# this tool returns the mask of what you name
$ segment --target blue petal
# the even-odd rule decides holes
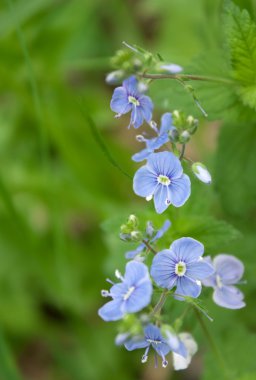
[[[150,323],[144,329],[145,338],[148,339],[162,341],[162,339],[163,339],[159,328],[156,326]]]
[[[167,133],[164,133],[158,137],[151,139],[150,139],[146,141],[147,147],[153,151],[158,149],[162,147],[163,145],[169,141],[169,138]]]
[[[164,114],[163,114],[161,119],[160,134],[161,135],[168,132],[172,126],[172,117],[171,113],[166,113]]]
[[[153,342],[152,346],[157,353],[161,356],[164,355],[164,356],[168,354],[171,350],[170,346],[167,343],[163,342],[162,343],[154,344]]]
[[[209,264],[203,261],[199,261],[197,262],[193,262],[188,265],[187,264],[186,276],[196,280],[202,280],[208,277],[214,273],[214,268]]]
[[[162,213],[169,207],[170,203],[168,203],[169,197],[168,187],[164,185],[160,184],[159,184],[154,194],[154,202],[155,208],[157,213],[161,214]]]
[[[131,295],[126,301],[124,304],[124,311],[127,313],[134,313],[140,311],[150,303],[152,294],[152,286],[151,282],[148,277],[148,280],[141,284],[137,285],[135,289]]]
[[[176,264],[172,257],[172,252],[169,250],[163,250],[155,255],[152,263],[151,270],[151,275],[156,283],[156,284],[162,288],[171,289],[176,283],[177,276],[175,274],[175,264]]]
[[[153,153],[148,160],[148,164],[149,168],[158,175],[164,175],[168,176],[171,180],[177,178],[181,177],[183,170],[180,162],[178,158],[171,152],[164,151],[166,152],[163,152]]]
[[[180,207],[181,206],[186,202],[189,197],[191,193],[191,185],[189,177],[185,174],[184,173],[181,177],[173,180],[171,180],[171,184],[169,186],[171,203],[176,207]]]
[[[187,355],[187,350],[184,344],[179,338],[176,334],[171,333],[170,331],[166,331],[166,341],[167,343],[170,347],[172,351],[184,357],[188,356]]]
[[[196,281],[193,280],[185,276],[184,276],[177,278],[177,288],[175,293],[177,293],[177,295],[189,296],[190,297],[196,298],[200,295],[201,291],[201,285],[197,284]]]
[[[202,256],[204,252],[204,248],[203,244],[192,238],[188,237],[184,237],[176,240],[172,243],[170,248],[174,253],[177,259],[177,261],[183,261],[186,263],[196,261]]]
[[[147,166],[142,166],[135,174],[133,181],[133,189],[136,194],[143,197],[146,197],[154,194],[155,189],[157,185],[158,184],[156,175],[149,170]]]
[[[138,81],[135,76],[130,76],[130,77],[123,81],[123,86],[126,91],[128,95],[135,96],[133,95],[138,95],[137,84],[138,86]]]
[[[132,156],[132,160],[136,162],[140,162],[148,158],[149,156],[153,151],[149,149],[145,148],[147,149],[144,149],[137,153]]]
[[[149,346],[149,343],[144,339],[146,338],[138,336],[129,340],[124,344],[125,348],[129,351],[135,350],[136,349],[145,348]]]
[[[128,100],[127,94],[124,88],[123,87],[119,87],[115,89],[111,100],[110,106],[112,110],[113,111],[120,114],[124,114],[128,112],[132,109],[132,104],[129,103]]]
[[[243,300],[244,296],[242,292],[240,290],[233,286],[224,286],[220,288],[216,288],[213,294],[213,299],[216,304],[223,307],[231,309],[238,309],[242,308],[246,305],[245,304]]]
[[[145,245],[143,243],[141,244],[134,250],[126,252],[125,256],[127,260],[128,259],[134,259],[134,257],[138,255],[140,253],[145,249]]]
[[[221,277],[221,281],[226,285],[230,285],[235,284],[242,278],[244,271],[244,266],[242,262],[232,255],[220,254],[214,258],[213,263],[216,270],[216,273]]]
[[[131,261],[126,264],[126,269],[124,278],[124,282],[129,286],[137,286],[142,283],[146,281],[149,281],[149,275],[148,268],[145,264],[135,261]]]
[[[171,226],[171,222],[168,220],[166,220],[163,225],[157,232],[153,239],[151,239],[151,243],[161,238],[164,234],[169,228]]]
[[[152,118],[152,114],[153,106],[152,100],[147,96],[143,95],[139,97],[140,106],[142,110],[144,119],[148,122],[150,122]]]
[[[103,320],[108,321],[115,321],[121,319],[122,319],[124,313],[121,310],[121,301],[119,300],[112,300],[107,303],[102,307],[98,310],[98,314]]]
[[[128,289],[127,284],[126,284],[122,282],[115,284],[111,287],[110,291],[112,298],[117,299],[117,298],[122,299],[124,294],[126,293]]]
[[[143,111],[141,107],[132,105],[134,106],[132,106],[131,120],[130,124],[134,126],[135,129],[139,128],[143,123]]]

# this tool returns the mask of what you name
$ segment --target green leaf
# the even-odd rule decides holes
[[[232,68],[233,77],[241,84],[238,90],[238,94],[244,104],[252,108],[256,109],[256,25],[250,16],[247,10],[242,10],[231,2],[227,0],[225,11],[226,9],[225,29],[227,37],[227,42],[229,53],[229,57]]]

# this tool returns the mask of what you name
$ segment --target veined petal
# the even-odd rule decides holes
[[[130,313],[134,313],[140,311],[150,303],[152,294],[152,285],[150,280],[148,279],[149,280],[137,286],[131,295],[127,300],[125,303],[124,308],[125,312]]]
[[[166,341],[169,346],[170,346],[171,350],[172,351],[184,357],[188,356],[187,355],[187,351],[184,344],[176,334],[169,332],[171,331],[166,331]]]
[[[182,175],[183,171],[181,164],[178,158],[171,152],[164,151],[166,152],[163,152],[154,153],[149,157],[148,161],[148,165],[151,169],[153,171],[158,175],[164,175],[168,176],[171,180],[177,178],[178,178]]]
[[[195,280],[202,280],[208,277],[214,273],[214,268],[209,264],[203,261],[199,261],[197,262],[191,262],[188,266],[187,264],[186,276],[187,276]]]
[[[130,111],[132,107],[132,106],[128,101],[127,94],[124,88],[122,87],[117,87],[114,91],[111,101],[110,106],[112,110],[113,111],[120,114],[124,114]]]
[[[131,119],[131,123],[134,127],[136,129],[140,127],[143,123],[144,118],[143,115],[143,109],[139,106],[134,106],[133,104],[132,108]]]
[[[125,284],[129,286],[137,286],[146,281],[150,281],[148,269],[146,265],[142,263],[135,261],[131,261],[126,264],[126,269],[124,279]]]
[[[154,202],[155,208],[157,213],[161,214],[162,213],[169,207],[170,203],[168,203],[169,199],[169,194],[167,186],[159,184],[154,194]]]
[[[138,337],[134,337],[126,342],[125,343],[124,345],[127,350],[130,351],[137,349],[149,347],[149,343],[145,340],[145,338],[141,336],[136,336]]]
[[[187,296],[191,297],[196,298],[200,295],[201,291],[201,285],[199,285],[196,281],[189,278],[184,275],[185,276],[179,277],[178,276],[177,283],[176,293],[179,295]]]
[[[98,315],[105,321],[115,321],[123,318],[123,313],[121,310],[121,301],[119,300],[112,300],[107,303],[102,307],[98,310]]]
[[[147,140],[146,145],[147,143],[147,147],[153,151],[158,149],[162,147],[163,145],[169,141],[169,138],[167,133],[165,133],[158,136],[158,137]]]
[[[232,255],[220,254],[214,258],[213,263],[216,270],[216,273],[221,277],[221,281],[226,285],[230,285],[235,284],[242,278],[244,271],[244,266],[242,262],[238,259]]]
[[[243,293],[237,288],[233,286],[223,286],[220,288],[215,288],[213,295],[213,299],[216,304],[222,307],[230,309],[239,309],[244,307],[245,306],[245,302],[243,301],[244,297]]]
[[[150,97],[143,95],[142,94],[139,98],[140,106],[142,110],[143,116],[144,119],[148,122],[150,122],[152,118],[152,114],[153,106],[152,99],[151,101]]]
[[[137,85],[138,87],[138,81],[135,76],[130,76],[130,77],[123,81],[123,86],[126,91],[128,94],[129,95],[133,96],[138,94]]]
[[[163,114],[161,119],[160,134],[161,135],[168,132],[170,129],[172,125],[172,117],[171,113],[167,113]]]
[[[153,151],[149,149],[145,148],[147,149],[144,149],[137,153],[132,156],[132,160],[136,162],[140,162],[148,158],[149,156]]]
[[[171,184],[169,186],[171,203],[176,207],[180,207],[181,206],[186,202],[189,197],[191,193],[191,183],[189,177],[185,174],[181,174],[183,175],[179,178],[172,180],[171,179]]]
[[[173,288],[176,283],[177,277],[175,274],[175,263],[172,258],[171,255],[171,251],[169,250],[163,250],[155,255],[152,263],[151,270],[151,275],[156,283],[156,284],[162,288],[170,289]]]
[[[203,244],[196,240],[192,238],[188,237],[184,237],[174,241],[171,245],[170,248],[175,254],[177,258],[178,261],[183,261],[186,263],[196,261],[202,256],[204,252],[204,248]]]
[[[157,353],[161,356],[164,355],[164,356],[168,354],[171,350],[170,346],[165,342],[161,342],[163,343],[154,344],[153,342],[152,346]]]
[[[148,166],[142,166],[135,174],[133,181],[133,189],[136,194],[140,196],[145,197],[152,195],[153,195],[157,185],[158,184],[156,175],[150,171],[147,167]]]

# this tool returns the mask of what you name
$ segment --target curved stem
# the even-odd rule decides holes
[[[182,144],[182,146],[179,158],[180,162],[183,158],[185,153],[186,144]]]
[[[163,307],[166,300],[168,294],[168,290],[166,288],[162,293],[159,300],[155,306],[153,310],[150,315],[153,316],[157,314],[160,314],[162,307]]]
[[[233,83],[235,82],[230,79],[223,78],[221,77],[203,76],[199,75],[183,74],[148,74],[140,73],[138,75],[144,78],[153,79],[151,80],[160,79],[171,79],[187,81],[186,80],[200,81],[204,81],[220,83],[227,84],[235,84]]]

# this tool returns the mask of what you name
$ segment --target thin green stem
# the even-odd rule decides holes
[[[215,355],[221,369],[224,373],[224,375],[227,380],[231,380],[231,377],[229,372],[223,359],[223,357],[220,352],[217,345],[216,344],[205,323],[205,322],[200,313],[195,307],[194,310],[194,311],[197,318],[204,334],[208,341],[212,350]]]
[[[186,145],[187,144],[182,144],[182,146],[179,158],[180,160],[180,162],[183,158],[185,153]]]
[[[153,310],[150,315],[153,316],[159,314],[160,314],[162,307],[163,307],[168,295],[168,291],[166,288],[162,293],[159,300],[155,306]]]
[[[233,83],[235,82],[230,79],[220,77],[204,76],[200,75],[182,74],[146,74],[141,73],[139,76],[153,80],[160,79],[171,79],[185,81],[191,80],[194,81],[204,81],[220,83],[227,84],[235,84]]]
[[[154,249],[148,242],[147,240],[143,239],[142,241],[145,245],[154,255],[157,254],[157,251],[155,250]]]

